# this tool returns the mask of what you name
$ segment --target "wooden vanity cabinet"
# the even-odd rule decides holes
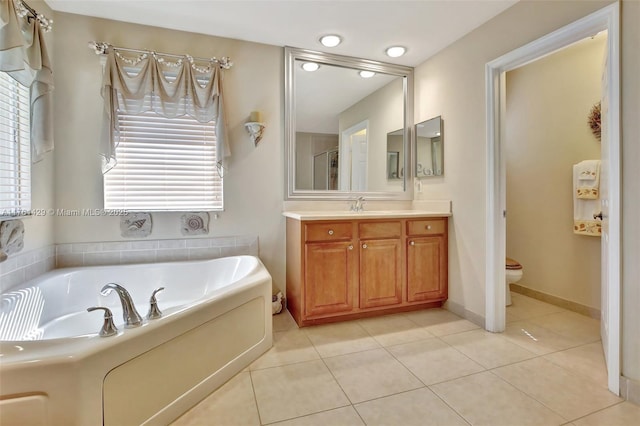
[[[299,325],[303,321],[351,313],[357,305],[356,299],[358,269],[357,268],[357,252],[354,239],[357,230],[353,221],[320,221],[304,222],[287,218],[287,262],[286,266],[287,308]]]
[[[398,220],[386,222],[369,222],[359,223],[358,229],[359,241],[359,307],[362,309],[396,305],[402,303],[402,223]]]
[[[348,313],[354,309],[355,282],[357,278],[354,246],[351,241],[338,241],[336,242],[315,242],[305,244],[304,263],[305,267],[304,280],[305,286],[304,313],[309,317],[324,316],[339,313]]]
[[[432,219],[428,220],[407,220],[407,244],[406,248],[407,270],[407,302],[416,302],[432,300],[446,300],[448,291],[447,232],[447,224],[446,219]]]
[[[287,308],[297,323],[301,326],[441,305],[447,294],[447,218],[411,219],[399,218],[307,221],[287,218],[287,262],[286,266]]]

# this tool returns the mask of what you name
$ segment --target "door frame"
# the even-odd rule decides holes
[[[338,187],[342,190],[351,190],[352,170],[352,151],[351,138],[354,134],[364,130],[366,131],[367,149],[368,154],[369,134],[369,120],[366,119],[342,131],[340,135],[339,146],[339,158]]]
[[[608,389],[619,396],[620,376],[620,232],[621,228],[620,153],[620,4],[616,2],[500,57],[486,64],[486,137],[487,141],[486,210],[486,297],[485,324],[487,331],[500,332],[505,330],[506,314],[505,300],[506,292],[504,261],[506,254],[506,177],[505,144],[501,139],[505,132],[506,88],[506,72],[551,54],[571,44],[604,30],[608,31],[607,44],[609,83],[608,94],[610,102],[608,116],[609,153],[611,174],[609,184],[609,249],[607,255],[609,260],[608,285],[608,355]]]

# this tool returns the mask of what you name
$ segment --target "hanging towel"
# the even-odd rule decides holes
[[[573,182],[574,222],[574,234],[593,236],[601,236],[601,220],[594,219],[594,214],[600,213],[600,201],[596,199],[579,197],[577,192],[578,187],[586,182],[590,182],[594,179],[589,180],[585,179],[580,179],[580,175],[584,170],[581,163],[573,166]],[[599,175],[599,166],[598,173]]]
[[[584,160],[576,165],[578,174],[578,181],[574,186],[576,193],[576,197],[579,199],[589,199],[593,200],[599,198],[600,168],[600,160]]]

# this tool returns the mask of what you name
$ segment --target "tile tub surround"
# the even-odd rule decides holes
[[[509,322],[511,333],[493,334],[484,332],[472,323],[444,309],[435,309],[419,313],[404,313],[299,329],[287,311],[273,317],[274,347],[224,386],[209,396],[175,422],[178,426],[202,425],[216,418],[223,425],[381,425],[423,426],[428,425],[562,425],[635,426],[640,424],[640,407],[617,397],[607,390],[605,364],[599,339],[598,321],[517,294],[513,302],[520,321]],[[558,345],[573,329],[578,335],[567,344]],[[563,327],[559,328],[555,318],[561,314]]]
[[[9,256],[9,258],[0,264],[0,292],[4,292],[7,289],[36,277],[55,268],[55,246],[51,245],[36,249],[17,253]]]
[[[57,268],[84,266],[109,265],[210,259],[238,255],[249,255],[258,256],[259,252],[258,237],[250,235],[224,237],[179,239],[78,243],[57,244],[10,255],[8,259],[0,263],[0,292],[30,280],[42,274]]]
[[[205,238],[197,238],[162,240],[150,240],[103,242],[57,244],[56,249],[56,268],[83,266],[108,265],[139,263],[153,263],[160,262],[211,259],[236,255],[249,255],[258,256],[259,252],[258,243],[258,236],[236,236]]]

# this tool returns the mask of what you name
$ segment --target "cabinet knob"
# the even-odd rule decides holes
[[[348,248],[348,250],[353,250],[354,246],[353,245],[349,245]]]
[[[429,230],[431,230],[431,225],[426,225],[426,229]]]
[[[367,244],[363,244],[362,247],[364,249],[366,249],[368,247]]]
[[[328,231],[328,235],[333,235],[334,233],[335,232],[331,229],[329,230]]]
[[[415,242],[413,241],[411,241],[410,244],[411,246],[415,246]]]

